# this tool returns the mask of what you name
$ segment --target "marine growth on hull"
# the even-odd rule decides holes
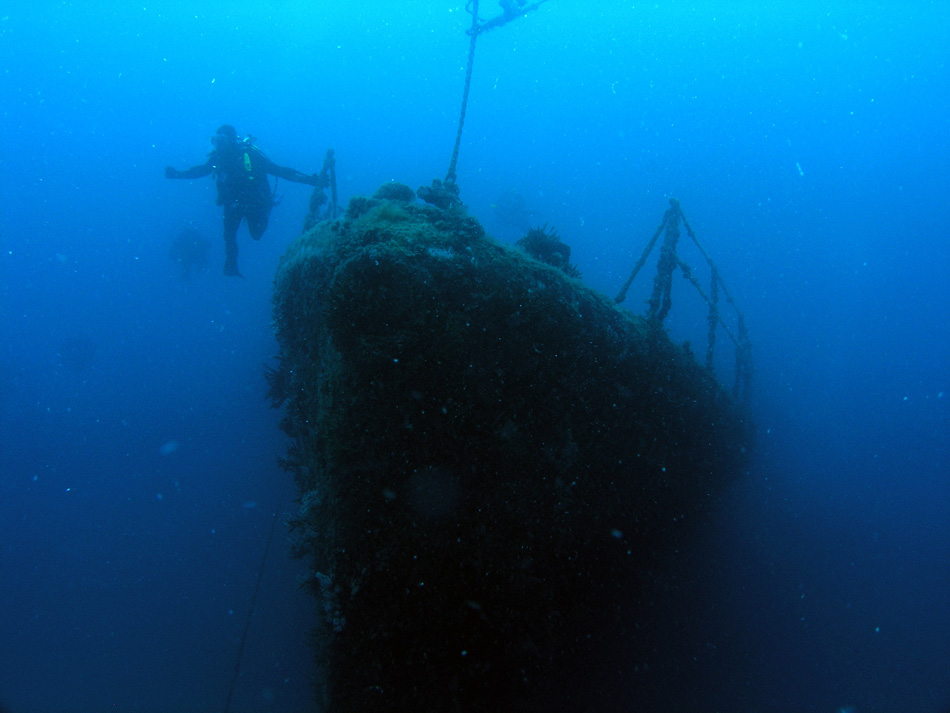
[[[751,433],[741,411],[706,368],[686,349],[672,343],[658,323],[630,314],[562,269],[488,237],[478,222],[455,203],[443,208],[418,202],[409,187],[388,183],[372,198],[354,198],[342,217],[317,223],[293,243],[282,260],[275,282],[274,311],[281,365],[269,376],[274,398],[285,403],[284,427],[293,442],[286,462],[299,485],[300,511],[292,526],[297,548],[313,561],[308,582],[324,617],[317,651],[328,711],[608,710],[613,703],[605,693],[618,652],[634,652],[648,639],[650,608],[665,586],[653,576],[665,553],[675,550],[724,486],[741,472]]]

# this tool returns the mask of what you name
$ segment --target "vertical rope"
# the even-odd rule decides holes
[[[456,139],[445,181],[446,184],[455,185],[456,181],[456,167],[466,112],[471,80],[476,43],[478,35],[478,0],[472,0],[472,27],[470,31],[471,35],[465,82]]]

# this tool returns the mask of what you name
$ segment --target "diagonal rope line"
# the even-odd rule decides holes
[[[228,713],[237,679],[239,675],[248,632],[258,596],[266,564],[276,527],[279,511],[279,506],[283,501],[283,492],[282,490],[280,502],[274,512],[262,559],[255,583],[246,619],[244,625],[230,684],[224,708],[224,713]]]

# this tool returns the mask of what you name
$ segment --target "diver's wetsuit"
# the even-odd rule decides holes
[[[316,174],[309,176],[293,169],[277,165],[248,141],[233,141],[212,151],[205,163],[182,171],[166,168],[166,177],[171,178],[198,178],[214,174],[218,192],[216,204],[223,206],[224,235],[226,254],[224,272],[228,275],[240,275],[237,264],[237,231],[242,219],[246,219],[249,232],[254,241],[260,239],[266,229],[274,202],[267,176],[269,174],[291,181],[319,187],[324,187],[323,177]]]

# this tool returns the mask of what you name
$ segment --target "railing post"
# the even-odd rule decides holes
[[[744,405],[748,404],[753,372],[750,342],[743,315],[739,310],[726,284],[722,281],[716,265],[699,241],[682,211],[677,199],[670,199],[670,208],[665,212],[663,220],[641,255],[631,274],[615,298],[616,303],[623,302],[632,283],[645,263],[662,231],[664,237],[646,317],[653,326],[660,327],[672,306],[671,292],[673,271],[679,265],[685,278],[691,283],[708,306],[708,337],[705,364],[708,371],[714,374],[714,354],[718,328],[721,324],[726,335],[736,347],[735,378],[733,388],[733,398]],[[679,224],[681,220],[686,231],[710,267],[711,275],[710,287],[708,295],[688,264],[677,256],[677,249],[680,232]],[[738,331],[736,335],[721,317],[718,306],[720,291],[735,310],[738,321]]]
[[[670,199],[671,206],[667,214],[664,241],[662,245],[655,278],[653,292],[649,301],[649,319],[661,325],[672,305],[671,295],[672,283],[672,275],[677,263],[676,249],[680,233],[679,229],[680,209],[679,202],[675,199]]]

